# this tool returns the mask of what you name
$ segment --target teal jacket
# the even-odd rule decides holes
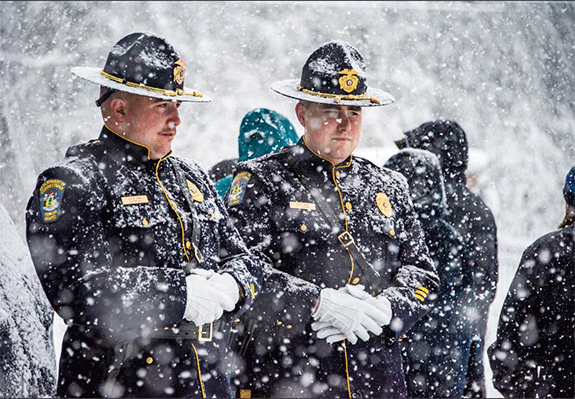
[[[238,162],[259,157],[269,153],[279,151],[282,147],[295,144],[298,140],[298,136],[292,124],[286,117],[275,111],[264,108],[257,108],[247,113],[242,120],[238,137],[238,149],[239,155]],[[224,197],[232,181],[232,175],[229,175],[215,182],[215,187],[221,197]]]

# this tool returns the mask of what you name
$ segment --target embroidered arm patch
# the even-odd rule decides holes
[[[241,203],[245,194],[247,185],[251,177],[251,174],[247,172],[241,172],[234,178],[230,186],[228,200],[228,206],[232,206],[237,205]]]
[[[60,215],[60,209],[64,191],[66,184],[64,181],[53,179],[42,184],[39,190],[40,194],[40,207],[42,219],[45,223],[52,223],[57,221]]]

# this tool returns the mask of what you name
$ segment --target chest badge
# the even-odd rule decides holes
[[[204,201],[204,197],[202,193],[200,191],[197,186],[188,180],[186,180],[190,192],[193,200],[198,202],[202,202]]]
[[[376,197],[376,203],[379,209],[383,215],[389,218],[392,214],[392,207],[390,202],[389,199],[386,194],[382,193],[378,193]]]

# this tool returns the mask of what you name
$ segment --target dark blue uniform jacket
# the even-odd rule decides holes
[[[277,395],[303,397],[307,395],[318,397],[352,396],[368,397],[397,396],[406,395],[398,341],[430,308],[427,295],[437,289],[438,279],[428,253],[420,226],[407,193],[407,183],[401,174],[378,167],[366,160],[352,156],[338,167],[311,152],[301,138],[299,143],[281,152],[238,164],[234,180],[226,197],[230,215],[237,220],[237,226],[251,251],[273,267],[266,270],[263,295],[246,314],[239,329],[240,335],[254,329],[249,346],[240,350],[246,363],[246,373],[238,377],[240,388],[251,389],[254,396]],[[394,319],[381,336],[374,336],[367,342],[359,341],[356,345],[328,344],[323,340],[317,340],[309,327],[312,320],[311,311],[321,289],[325,287],[338,288],[348,284],[366,284],[365,276],[336,238],[344,231],[350,232],[363,255],[378,272],[386,287],[382,293],[391,301]],[[337,208],[342,223],[332,227],[321,214],[312,196],[295,174],[294,167],[306,172],[327,202]]]
[[[128,141],[104,127],[98,140],[70,148],[63,162],[46,170],[40,175],[27,211],[27,237],[33,260],[44,289],[53,307],[69,326],[64,340],[60,369],[59,394],[95,396],[101,395],[101,382],[107,379],[112,364],[118,361],[117,345],[130,343],[133,347],[118,376],[126,395],[198,395],[198,384],[187,383],[200,374],[193,360],[190,341],[149,338],[151,330],[178,326],[182,323],[187,297],[185,268],[195,259],[201,260],[197,267],[230,273],[247,294],[228,319],[239,315],[249,307],[259,288],[262,276],[260,262],[248,252],[237,232],[229,222],[228,214],[205,173],[194,163],[169,155],[159,160],[149,160],[147,148]],[[196,256],[194,245],[190,202],[195,210],[200,235]],[[176,168],[180,170],[183,180],[176,179]],[[182,373],[193,377],[177,379]],[[185,200],[188,191],[192,200]],[[215,341],[204,345],[216,345]]]

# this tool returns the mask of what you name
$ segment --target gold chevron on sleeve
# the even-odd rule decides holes
[[[423,302],[426,298],[429,292],[429,290],[422,286],[419,286],[416,290],[414,294],[414,296],[418,299]]]

